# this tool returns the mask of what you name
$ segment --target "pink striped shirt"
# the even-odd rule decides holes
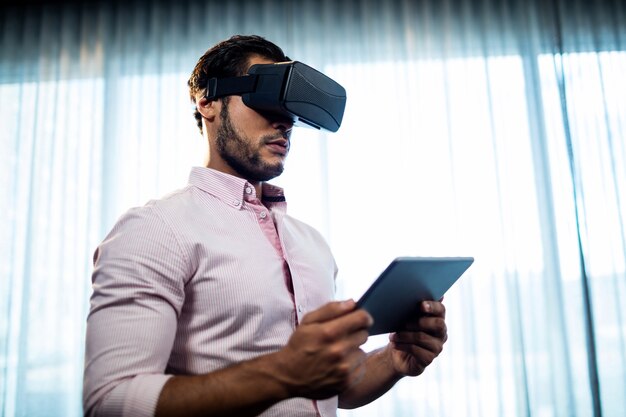
[[[286,204],[282,189],[268,184],[263,184],[263,205],[256,197],[255,189],[245,180],[206,168],[192,168],[188,186],[146,206],[129,210],[117,223],[95,252],[91,308],[88,316],[83,400],[86,416],[153,416],[160,390],[171,375],[197,375],[221,369],[232,364],[276,351],[284,346],[302,316],[333,299],[336,266],[328,245],[315,229],[285,214]],[[262,416],[336,416],[337,397],[316,402],[299,397],[281,402],[268,409]]]

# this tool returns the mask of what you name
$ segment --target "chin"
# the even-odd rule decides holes
[[[262,173],[261,175],[264,179],[259,180],[262,181],[268,181],[279,176],[283,173],[284,169],[285,168],[281,165],[280,167],[276,167],[275,169],[268,170]]]

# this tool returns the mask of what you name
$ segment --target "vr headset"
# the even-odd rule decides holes
[[[291,61],[279,63],[252,65],[245,76],[222,78],[212,78],[208,81],[206,99],[211,100],[230,95],[240,95],[245,105],[263,114],[276,115],[289,118],[297,126],[307,126],[334,132],[338,130],[341,124],[344,112],[346,100],[346,91],[342,86],[330,78],[309,66],[297,61]]]

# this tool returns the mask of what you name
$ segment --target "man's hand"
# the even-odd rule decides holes
[[[420,314],[406,324],[405,331],[389,334],[390,343],[387,349],[391,359],[391,364],[397,374],[401,376],[419,376],[429,364],[440,354],[447,339],[447,327],[445,321],[445,307],[441,302],[433,301],[425,301],[420,304]]]
[[[347,389],[360,380],[364,372],[363,365],[367,355],[359,348],[367,340],[368,334],[367,330],[373,323],[371,316],[362,309],[355,310],[357,304],[352,300],[341,302],[331,302],[306,315],[291,337],[286,346],[275,355],[280,364],[278,377],[288,389],[290,395],[318,399],[329,398]]]
[[[278,402],[295,397],[318,399],[328,398],[338,394],[354,384],[363,373],[365,355],[358,347],[367,340],[367,330],[373,322],[371,316],[363,310],[357,310],[353,300],[342,302],[332,302],[306,315],[289,340],[286,346],[277,352],[262,356],[202,375],[173,376],[166,383],[159,397],[155,416],[190,416],[225,415],[243,417],[256,416]]]

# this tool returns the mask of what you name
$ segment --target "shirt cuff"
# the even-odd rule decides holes
[[[158,399],[165,383],[174,375],[152,374],[150,375],[138,375],[129,380],[122,383],[115,387],[103,402],[98,416],[117,416],[150,417],[154,416]]]

